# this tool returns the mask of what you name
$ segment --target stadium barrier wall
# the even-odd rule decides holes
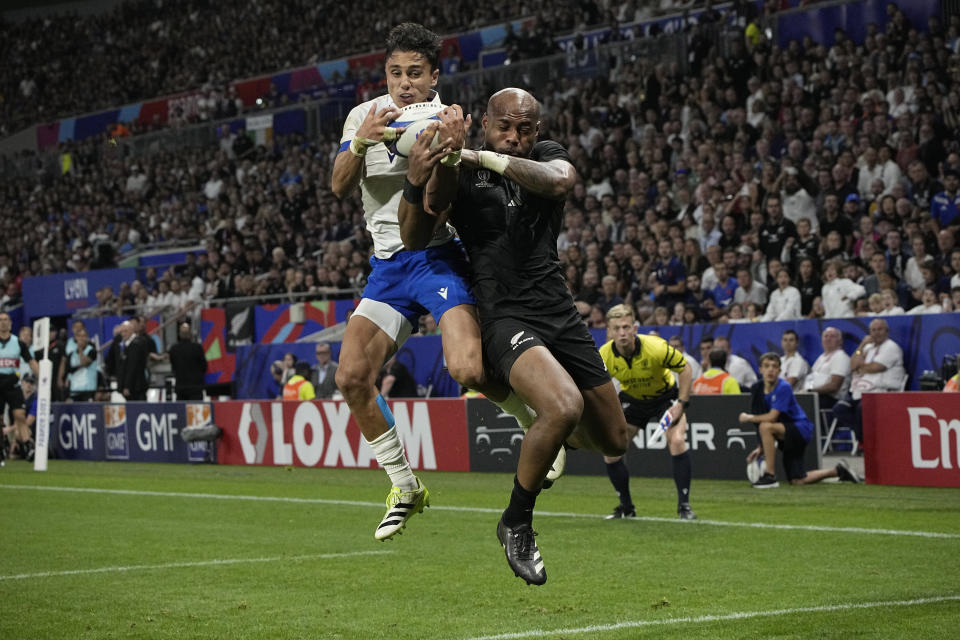
[[[750,411],[750,395],[743,394],[723,396],[695,396],[686,412],[688,421],[687,441],[690,447],[694,477],[705,479],[745,480],[746,455],[757,446],[756,428],[738,422],[739,412]],[[523,435],[515,420],[485,399],[467,399],[467,427],[470,443],[470,467],[472,471],[512,472],[516,469]],[[644,425],[630,444],[626,459],[631,475],[643,477],[672,477],[672,463],[665,438],[659,432],[659,423],[655,421]],[[606,475],[606,469],[601,454],[591,451],[570,450],[567,455],[567,473],[579,475]],[[798,401],[817,428],[814,433],[819,433],[818,402],[816,394],[797,394]],[[808,470],[821,467],[819,439],[815,437],[806,450],[805,466]],[[781,464],[777,464],[777,474],[785,481]]]
[[[864,457],[867,483],[879,484],[960,488],[960,393],[922,393],[864,394],[862,401],[864,432]]]
[[[105,286],[110,286],[118,293],[123,282],[129,283],[137,279],[137,271],[133,268],[96,270],[78,273],[65,273],[28,277],[24,279],[23,286],[24,314],[27,320],[47,316],[62,316],[72,314],[75,310],[97,305],[96,292]]]
[[[184,463],[216,461],[216,449],[205,442],[186,443],[182,437],[184,428],[208,426],[211,422],[211,404],[203,402],[177,402],[157,403],[131,402],[127,403],[53,403],[51,411],[51,431],[50,440],[56,457],[69,460],[155,462]]]
[[[279,401],[230,401],[214,403],[214,421],[224,432],[217,446],[217,459],[220,464],[349,468],[377,468],[376,458],[357,427],[346,403],[342,401],[283,402]],[[458,399],[412,399],[389,401],[398,433],[403,440],[411,467],[417,470],[470,471],[464,400]]]
[[[50,441],[58,458],[76,460],[190,463],[209,461],[222,464],[346,468],[377,468],[375,457],[361,435],[344,401],[282,402],[278,401],[229,401],[225,402],[115,403],[53,403]],[[866,478],[869,483],[919,486],[960,487],[960,394],[926,393],[865,394],[863,402]],[[388,401],[414,470],[514,472],[523,435],[514,420],[484,398],[402,399]],[[757,445],[755,430],[736,421],[740,411],[750,410],[749,394],[733,396],[695,396],[688,410],[688,433],[695,478],[744,480],[745,456]],[[653,437],[659,425],[650,422],[632,442],[626,458],[634,477],[671,477],[671,463],[664,439]],[[599,453],[573,450],[568,453],[567,473],[581,475],[604,475],[605,467]],[[224,432],[213,448],[202,442],[188,444],[181,438],[184,428],[217,425]],[[796,398],[820,431],[816,395],[801,393]],[[822,466],[819,448],[814,441],[807,448],[805,464],[809,470]]]
[[[375,456],[361,435],[344,401],[284,402],[280,401],[214,402],[214,422],[224,431],[216,449],[219,464],[295,466],[341,468],[377,468]],[[388,401],[412,467],[417,470],[515,472],[523,434],[515,420],[484,398],[459,399],[417,399]],[[697,478],[745,480],[746,454],[756,446],[756,431],[736,421],[740,412],[750,409],[749,395],[696,397],[688,411],[688,438],[694,458],[694,473]],[[672,477],[672,465],[664,437],[653,438],[660,426],[652,421],[633,440],[628,457],[632,475],[652,477]],[[568,455],[567,473],[582,475],[604,475],[606,470],[600,453],[573,450]],[[811,394],[797,394],[802,407],[812,418],[818,414],[816,397]],[[807,469],[820,467],[819,448],[816,441],[807,448]]]

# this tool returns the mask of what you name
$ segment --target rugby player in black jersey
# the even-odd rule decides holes
[[[496,530],[511,569],[529,584],[544,584],[546,575],[532,526],[533,507],[552,462],[565,441],[574,447],[590,448],[610,456],[621,456],[627,448],[627,427],[617,394],[590,335],[566,289],[556,247],[565,199],[578,177],[565,148],[553,141],[537,141],[541,106],[528,92],[510,87],[491,96],[482,120],[485,147],[479,151],[462,149],[466,126],[462,118],[442,114],[438,137],[447,144],[446,163],[438,163],[425,142],[414,146],[403,197],[419,207],[409,207],[416,219],[400,219],[404,241],[429,235],[414,229],[450,219],[470,257],[472,290],[478,302],[484,357],[493,375],[507,384],[538,414],[523,440],[511,498]]]

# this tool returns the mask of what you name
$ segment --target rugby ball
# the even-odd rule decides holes
[[[438,115],[446,106],[438,103],[429,102],[411,104],[401,108],[401,113],[389,126],[393,128],[405,127],[405,131],[398,137],[390,147],[392,151],[401,157],[407,158],[413,145],[431,123],[440,121]],[[439,143],[436,135],[430,146],[435,146]]]
[[[747,464],[746,471],[747,477],[751,484],[756,483],[762,476],[765,471],[765,465],[764,458],[762,455],[752,462]]]

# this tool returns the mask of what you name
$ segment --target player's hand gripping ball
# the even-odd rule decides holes
[[[401,113],[389,126],[395,128],[405,127],[405,131],[390,145],[391,150],[398,155],[405,158],[409,156],[410,149],[427,127],[433,122],[439,122],[438,113],[447,107],[441,104],[425,102],[412,104],[401,108]],[[435,147],[440,142],[436,133],[430,147]]]

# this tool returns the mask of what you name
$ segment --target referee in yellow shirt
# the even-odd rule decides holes
[[[672,347],[660,337],[637,334],[634,314],[629,306],[622,304],[612,307],[607,314],[608,337],[613,338],[598,350],[611,377],[620,384],[620,396],[631,439],[650,422],[659,422],[666,411],[670,411],[671,423],[665,434],[673,463],[673,473],[678,495],[678,514],[681,519],[693,521],[697,517],[691,508],[689,498],[692,470],[686,438],[687,422],[684,414],[690,398],[692,382],[692,370],[681,352]],[[629,492],[629,471],[622,457],[605,457],[608,475],[620,498],[620,503],[606,519],[636,517],[636,512]]]

